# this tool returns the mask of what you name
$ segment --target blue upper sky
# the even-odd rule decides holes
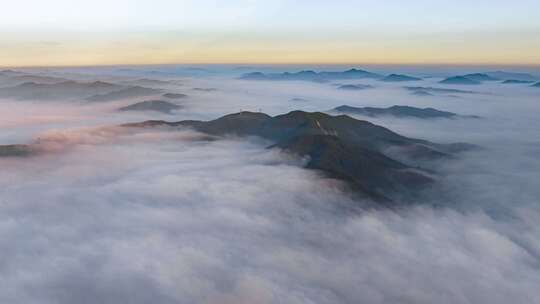
[[[400,1],[396,0],[377,1],[373,0],[297,0],[293,1],[277,0],[230,0],[226,1],[208,0],[189,1],[181,0],[100,0],[86,1],[60,0],[11,1],[4,7],[0,25],[4,27],[71,29],[136,29],[143,30],[152,28],[171,29],[210,29],[214,30],[233,29],[249,31],[257,28],[269,31],[294,27],[330,30],[360,30],[368,27],[375,32],[380,31],[398,31],[409,30],[416,32],[511,29],[540,28],[540,1],[529,0],[511,1],[493,0],[455,1],[419,0]]]

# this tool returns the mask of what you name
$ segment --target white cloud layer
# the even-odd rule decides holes
[[[411,97],[396,85],[377,84],[377,90],[356,93],[340,92],[328,84],[286,84],[192,79],[188,87],[218,87],[217,92],[195,93],[185,89],[191,96],[186,109],[172,116],[145,114],[128,115],[110,112],[112,106],[72,106],[25,104],[33,115],[25,116],[21,108],[11,114],[0,135],[3,142],[40,137],[42,141],[55,144],[54,152],[26,159],[0,159],[0,302],[5,303],[411,303],[535,303],[540,283],[540,191],[535,183],[540,179],[538,124],[533,117],[535,92],[524,89],[502,89],[491,84],[478,87],[491,95],[473,95],[462,98]],[[487,147],[441,167],[443,183],[433,191],[432,204],[421,204],[395,210],[350,210],[362,205],[340,191],[339,183],[302,168],[299,161],[264,147],[268,144],[256,139],[200,140],[199,134],[189,131],[170,132],[162,130],[135,132],[95,126],[149,118],[210,118],[238,110],[262,108],[273,115],[297,107],[322,111],[346,103],[353,105],[417,104],[485,116],[483,120],[416,121],[378,118],[378,122],[406,134],[442,142],[467,141]],[[36,131],[46,122],[30,118],[43,115],[40,106],[56,116],[50,131]],[[288,101],[294,96],[308,99],[305,105]],[[72,122],[72,117],[85,117],[85,122]]]

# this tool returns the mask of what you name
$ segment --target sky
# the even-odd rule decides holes
[[[10,1],[1,8],[0,29],[0,66],[36,66],[195,63],[308,63],[434,64],[495,64],[540,65],[540,1],[526,0],[517,2],[496,0],[446,1],[409,0],[405,6],[403,1],[347,0],[327,1],[317,0],[275,1],[245,0],[218,1],[214,0],[103,0],[85,1],[59,0],[22,0]]]

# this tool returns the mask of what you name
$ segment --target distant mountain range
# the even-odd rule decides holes
[[[472,116],[460,115],[450,112],[442,111],[432,108],[420,108],[408,106],[401,106],[397,105],[386,108],[368,107],[354,107],[345,105],[334,108],[330,111],[333,112],[364,115],[369,117],[390,116],[405,118],[418,118],[422,119],[443,118],[480,118],[477,116]]]
[[[538,79],[538,78],[530,74],[524,73],[507,72],[503,71],[495,71],[493,72],[489,72],[483,73],[491,77],[502,80],[515,80],[530,81],[534,81]]]
[[[477,85],[481,84],[481,82],[476,80],[470,79],[466,77],[462,76],[455,76],[444,79],[438,83],[444,84],[461,85]]]
[[[153,111],[162,113],[169,114],[173,111],[181,108],[181,106],[166,101],[160,100],[150,100],[136,103],[128,106],[122,107],[117,110],[122,111]]]
[[[0,157],[25,157],[30,156],[36,152],[33,146],[31,145],[0,145]]]
[[[429,96],[434,96],[433,94],[428,92],[428,91],[421,90],[417,90],[412,92],[412,95],[419,96],[424,96],[422,97]]]
[[[513,79],[509,80],[506,80],[501,83],[505,84],[529,84],[534,83],[534,81],[518,80]]]
[[[86,98],[87,101],[96,102],[105,102],[109,101],[127,99],[137,97],[153,96],[161,93],[161,90],[137,86],[132,86],[115,91],[103,94],[97,94]]]
[[[218,90],[215,88],[201,88],[195,87],[197,88],[193,88],[192,90],[202,92],[214,92]]]
[[[64,78],[36,75],[28,75],[24,74],[22,75],[18,75],[10,77],[1,81],[0,86],[12,86],[30,82],[44,84],[51,84],[64,82],[68,82],[69,80]]]
[[[468,79],[480,82],[487,81],[497,81],[501,79],[495,78],[486,74],[480,73],[472,73],[474,74],[470,74],[464,75],[462,76]]]
[[[536,77],[529,74],[523,73],[515,73],[499,71],[495,71],[497,72],[479,73],[468,74],[461,76],[455,76],[447,78],[439,83],[448,84],[473,85],[480,84],[487,81],[499,81],[503,80],[502,83],[509,84],[527,83],[527,82],[531,83],[535,81]]]
[[[241,75],[240,79],[249,80],[259,80],[290,81],[294,80],[320,82],[326,82],[335,80],[354,79],[376,79],[387,82],[396,82],[419,81],[423,78],[400,74],[391,74],[386,76],[359,69],[351,69],[346,71],[336,72],[330,72],[324,71],[318,72],[311,70],[307,70],[296,72],[272,73],[253,72]],[[530,81],[534,81],[538,78],[530,74],[498,71],[493,72],[479,73],[474,73],[463,75],[449,77],[439,82],[442,84],[465,85],[478,85],[483,82],[492,81],[517,80]]]
[[[308,100],[304,98],[296,97],[294,98],[292,98],[288,101],[293,102],[307,102]]]
[[[397,74],[391,74],[381,79],[381,81],[390,82],[399,82],[414,81],[418,81],[422,80],[421,78],[413,77],[405,75]]]
[[[317,72],[309,70],[292,73],[288,72],[282,73],[273,73],[267,74],[259,72],[248,73],[241,76],[240,79],[251,80],[291,80],[314,81],[327,81],[334,80],[357,79],[363,79],[368,78],[375,79],[379,79],[383,77],[382,75],[358,69],[351,69],[341,72]]]
[[[153,79],[143,78],[140,79],[130,80],[120,82],[123,84],[135,86],[157,87],[168,87],[176,84],[169,81]]]
[[[108,101],[127,98],[150,96],[158,94],[161,92],[160,90],[136,86],[125,86],[101,81],[89,82],[79,82],[71,81],[67,81],[48,83],[44,83],[26,82],[15,86],[0,88],[0,97],[21,100],[76,100],[99,101]]]
[[[107,93],[125,88],[122,86],[99,81],[88,83],[83,83],[72,81],[66,81],[64,82],[43,84],[41,83],[29,82],[11,87],[4,88],[0,88],[0,97],[17,99],[18,100],[47,100],[78,99],[83,99],[94,94]]]
[[[319,170],[330,176],[347,182],[356,192],[381,202],[386,202],[415,195],[420,190],[434,182],[432,174],[417,167],[418,163],[453,158],[453,154],[473,147],[466,144],[454,144],[444,145],[402,136],[387,129],[368,122],[355,119],[345,115],[333,116],[322,113],[311,113],[300,111],[294,111],[287,114],[272,117],[263,113],[245,112],[228,115],[212,121],[182,121],[178,122],[150,121],[124,125],[126,127],[146,128],[159,126],[180,127],[188,127],[207,134],[220,137],[229,134],[240,136],[259,136],[275,143],[269,148],[279,148],[287,152],[307,158],[307,168]],[[406,165],[407,161],[398,161],[384,154],[388,148],[404,159],[410,160],[415,166]]]
[[[0,72],[0,77],[2,78],[7,77],[11,77],[18,76],[26,74],[24,73],[19,71],[11,70],[3,70],[1,71]]]
[[[477,94],[477,93],[473,91],[454,89],[443,88],[427,87],[405,87],[405,89],[406,89],[413,92],[414,93],[420,92],[433,93],[454,94]]]
[[[370,85],[356,84],[345,84],[347,85],[342,85],[338,86],[338,89],[342,90],[346,90],[355,91],[369,89],[373,88],[374,87]]]
[[[162,96],[169,99],[181,99],[189,97],[187,96],[189,95],[178,93],[166,93],[162,95]]]

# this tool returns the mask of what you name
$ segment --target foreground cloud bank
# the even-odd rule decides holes
[[[502,94],[487,85],[478,89],[493,92],[492,101],[483,101],[486,95],[450,100],[411,99],[405,89],[400,97],[412,104],[432,103],[451,111],[457,102],[463,113],[477,113],[486,119],[427,121],[380,119],[380,123],[406,134],[443,142],[461,140],[485,146],[441,167],[443,182],[434,190],[433,200],[394,210],[367,208],[341,191],[341,183],[302,168],[302,161],[265,148],[269,144],[261,139],[227,138],[211,142],[195,131],[154,129],[130,133],[113,128],[89,128],[74,130],[69,119],[56,122],[55,130],[33,135],[54,144],[53,153],[23,159],[0,159],[0,249],[0,301],[8,303],[321,303],[534,303],[540,281],[540,237],[537,187],[540,145],[534,135],[538,126],[530,112],[529,94],[516,90]],[[238,104],[254,95],[262,96],[254,107],[268,107],[277,111],[290,104],[287,94],[298,95],[313,87],[328,101],[316,100],[307,105],[329,109],[344,103],[360,106],[358,100],[383,94],[393,96],[400,94],[393,86],[351,96],[320,84],[295,84],[293,88],[258,84],[248,92],[237,93],[235,80],[221,85],[217,83],[194,83],[193,87],[217,87],[219,91],[203,94],[181,119],[190,118],[208,109],[211,115],[247,106]],[[149,117],[129,116],[114,111],[108,116],[87,114],[107,110],[102,106],[83,107],[78,116],[109,123]],[[29,127],[14,121],[1,137],[13,142],[13,130]],[[70,114],[75,108],[56,104],[49,106],[59,112]]]

